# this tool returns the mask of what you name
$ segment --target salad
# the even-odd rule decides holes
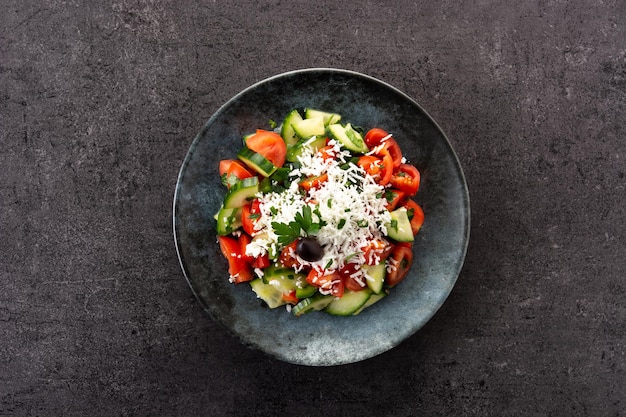
[[[295,109],[288,113],[280,125],[270,121],[270,129],[259,129],[243,137],[244,144],[236,159],[221,160],[219,164],[219,172],[223,183],[228,189],[221,207],[215,217],[220,250],[228,261],[230,282],[237,284],[247,282],[270,309],[285,305],[296,317],[316,310],[342,316],[355,315],[388,295],[389,291],[405,278],[413,261],[412,244],[424,221],[423,211],[413,198],[420,187],[420,174],[417,168],[407,162],[392,135],[377,126],[368,130],[343,122],[340,114],[313,109]]]

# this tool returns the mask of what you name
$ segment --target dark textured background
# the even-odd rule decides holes
[[[622,1],[395,1],[314,2],[292,1],[103,1],[3,0],[0,27],[0,416],[136,415],[325,415],[626,416],[626,270],[626,161],[626,3]],[[252,83],[287,70],[323,65],[364,72],[398,87],[421,103],[446,130],[465,170],[472,199],[472,235],[465,266],[448,301],[427,326],[390,352],[360,363],[333,368],[309,368],[282,363],[243,346],[204,313],[183,279],[172,240],[171,205],[178,169],[194,136],[218,106]]]

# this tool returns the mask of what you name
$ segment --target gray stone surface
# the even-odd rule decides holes
[[[383,1],[325,2],[240,1],[125,1],[103,2],[4,0],[0,28],[0,416],[135,415],[327,415],[626,416],[625,190],[626,152],[626,4],[622,1],[435,2]],[[401,89],[421,103],[446,130],[464,167],[472,199],[472,235],[465,266],[449,300],[427,326],[393,350],[364,362],[332,368],[310,368],[282,363],[245,347],[204,314],[182,277],[171,236],[171,204],[177,173],[191,140],[219,105],[250,84],[283,71],[318,66],[345,68],[373,75]]]

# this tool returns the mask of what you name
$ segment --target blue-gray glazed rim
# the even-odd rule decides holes
[[[173,214],[174,241],[183,273],[194,295],[212,318],[238,337],[242,343],[283,361],[310,366],[332,366],[362,361],[387,351],[418,331],[438,311],[453,289],[463,264],[469,240],[470,220],[469,192],[460,163],[448,139],[439,126],[416,101],[396,88],[376,78],[348,70],[313,68],[282,73],[259,82],[242,91],[227,102],[212,116],[194,139],[181,167],[174,195]],[[421,186],[415,199],[424,209],[425,222],[413,245],[414,263],[407,277],[387,297],[356,316],[338,318],[318,311],[297,318],[283,308],[271,309],[263,308],[248,284],[235,285],[228,282],[227,262],[221,254],[217,240],[214,215],[219,209],[226,191],[219,178],[218,165],[221,159],[233,159],[242,145],[242,136],[259,128],[267,128],[269,119],[280,121],[291,109],[307,107],[339,113],[343,119],[363,128],[380,127],[392,133],[407,160],[421,171]]]

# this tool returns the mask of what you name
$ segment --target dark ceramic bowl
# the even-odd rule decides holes
[[[330,69],[309,69],[280,74],[249,87],[231,99],[214,114],[194,140],[181,168],[174,198],[174,237],[182,269],[192,290],[206,311],[248,345],[286,362],[319,366],[337,365],[360,361],[385,352],[416,332],[435,314],[451,292],[463,264],[469,237],[469,196],[463,173],[453,149],[442,131],[429,115],[412,99],[392,86],[371,77],[349,71]],[[233,159],[242,145],[242,136],[259,128],[267,128],[269,118],[280,122],[290,109],[308,107],[340,113],[344,119],[364,128],[381,127],[393,134],[408,161],[421,170],[422,182],[416,198],[425,211],[425,223],[414,244],[414,263],[408,276],[383,300],[353,317],[335,317],[319,312],[295,318],[283,308],[271,310],[262,307],[249,285],[235,285],[228,282],[227,262],[220,253],[213,216],[218,210],[225,194],[218,172],[218,162],[222,159]]]

